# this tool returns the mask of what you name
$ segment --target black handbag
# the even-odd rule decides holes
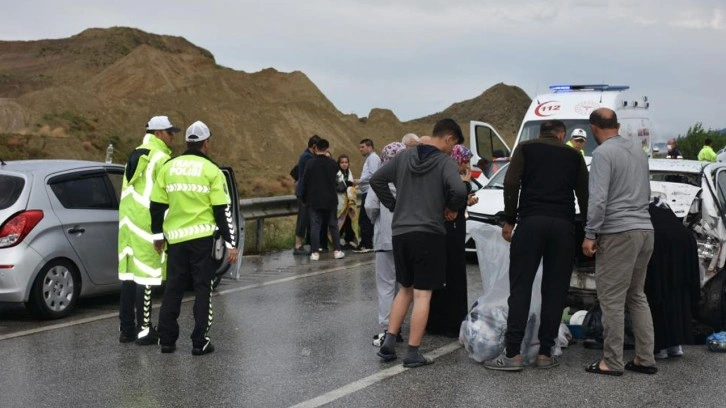
[[[336,185],[336,192],[341,193],[347,192],[346,191],[348,186],[347,185],[343,180]]]

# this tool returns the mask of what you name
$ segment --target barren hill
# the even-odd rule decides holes
[[[508,144],[512,146],[524,115],[532,99],[520,88],[499,83],[487,90],[477,97],[464,101],[456,103],[441,112],[411,121],[412,125],[416,124],[427,125],[448,117],[456,119],[465,131],[464,125],[473,120],[486,122],[494,125]]]
[[[292,180],[287,175],[310,135],[316,133],[330,140],[333,153],[350,155],[354,173],[360,172],[362,161],[357,151],[358,140],[371,137],[378,148],[410,131],[422,134],[429,133],[435,121],[444,116],[453,117],[467,130],[469,120],[485,120],[497,126],[507,138],[512,138],[530,100],[519,88],[498,84],[476,98],[456,104],[437,114],[403,123],[388,109],[373,109],[366,118],[342,114],[302,72],[282,73],[270,68],[254,73],[237,71],[217,65],[212,54],[180,37],[154,35],[136,29],[115,27],[107,29],[90,29],[66,39],[0,43],[0,158],[79,158],[101,160],[109,142],[115,146],[115,161],[124,162],[143,134],[146,121],[153,115],[166,114],[181,128],[198,119],[208,124],[214,136],[210,154],[218,163],[234,167],[243,195],[282,194],[291,192]],[[173,148],[175,155],[184,150],[181,136]]]

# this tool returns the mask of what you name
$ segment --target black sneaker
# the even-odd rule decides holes
[[[127,343],[134,342],[137,338],[136,334],[133,334],[121,332],[119,338],[119,342],[122,343]]]
[[[161,353],[168,354],[168,353],[172,353],[176,351],[176,347],[173,343],[172,345],[161,345]]]
[[[365,246],[360,246],[360,247],[352,252],[357,253],[368,253],[373,251],[373,249]]]
[[[140,346],[152,345],[159,344],[159,337],[157,331],[152,327],[150,327],[146,330],[140,332],[136,339],[135,343]]]
[[[215,349],[213,345],[210,340],[207,340],[204,346],[200,348],[194,347],[192,350],[192,355],[197,356],[199,356],[207,354],[214,352]]]
[[[297,255],[304,256],[310,255],[310,252],[305,249],[304,247],[299,247],[301,248],[294,248],[293,253],[293,255]]]

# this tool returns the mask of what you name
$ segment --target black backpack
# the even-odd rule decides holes
[[[299,180],[299,167],[297,163],[291,170],[289,174],[296,182]]]

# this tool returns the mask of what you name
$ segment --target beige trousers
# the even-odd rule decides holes
[[[648,262],[653,251],[654,235],[653,230],[633,230],[620,233],[600,235],[597,241],[596,271],[595,272],[598,298],[603,312],[604,343],[603,348],[604,360],[609,369],[620,371],[624,369],[623,353],[624,331],[624,313],[626,306],[631,314],[635,339],[635,353],[641,365],[648,366],[655,366],[654,353],[654,334],[651,313],[644,290]]]

